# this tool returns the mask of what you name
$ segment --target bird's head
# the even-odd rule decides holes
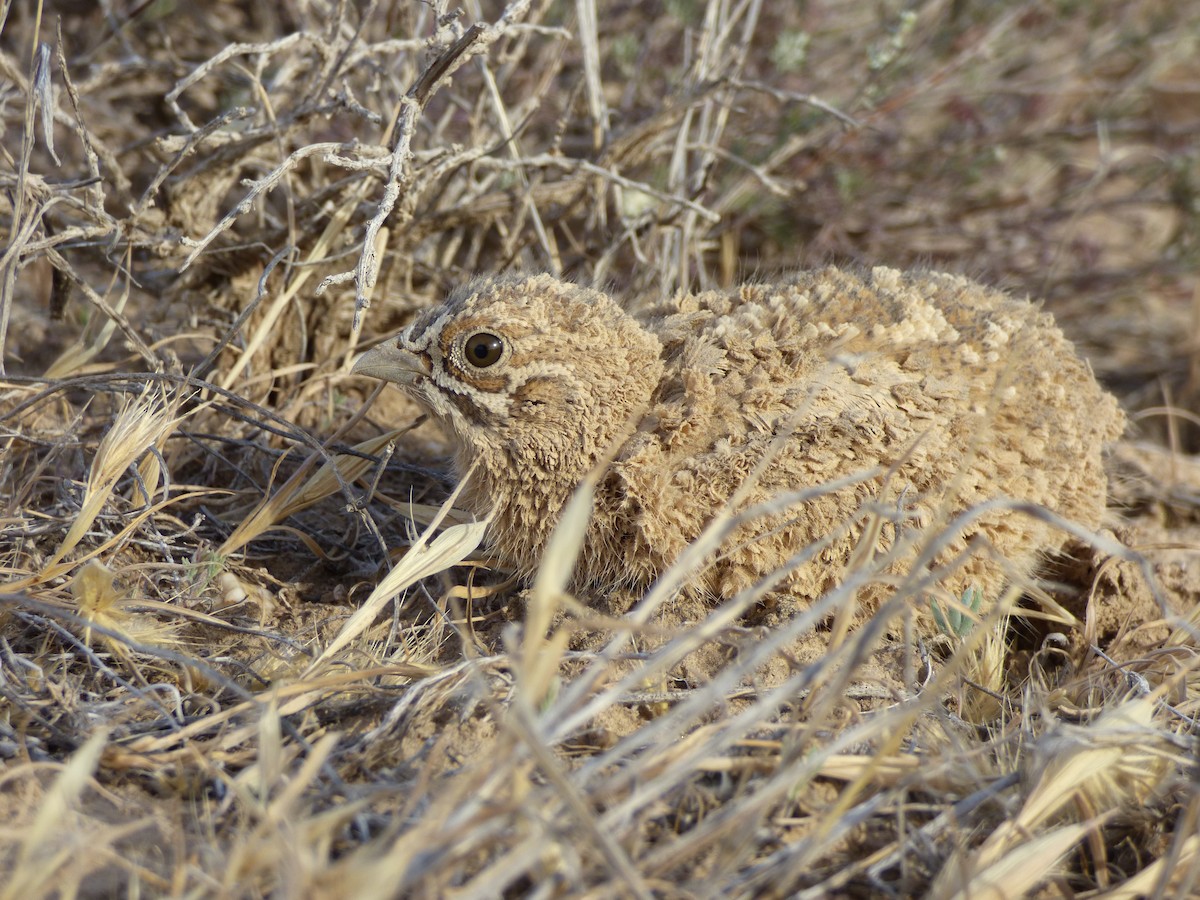
[[[561,281],[548,275],[477,279],[459,288],[441,305],[425,311],[402,332],[367,352],[355,364],[352,371],[396,383],[441,421],[460,443],[460,462],[481,461],[487,467],[520,465],[522,478],[579,479],[642,416],[662,375],[661,342],[604,293]]]

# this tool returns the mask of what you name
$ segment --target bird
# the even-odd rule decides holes
[[[607,292],[542,273],[484,276],[469,280],[355,361],[352,372],[395,383],[433,415],[453,443],[452,469],[463,483],[459,504],[488,521],[491,553],[526,580],[535,576],[556,524],[580,484],[594,472],[593,504],[571,584],[602,606],[612,596],[634,597],[666,573],[711,522],[727,522],[719,547],[683,574],[680,595],[705,604],[719,603],[774,577],[769,594],[803,609],[850,577],[864,559],[882,561],[864,606],[868,615],[898,578],[933,573],[920,582],[930,597],[995,600],[1062,549],[1069,536],[1036,506],[1087,529],[1099,528],[1107,510],[1104,447],[1123,433],[1125,415],[1047,312],[1038,305],[956,274],[877,267],[860,271],[830,266],[730,288],[678,293],[665,300],[625,306]]]

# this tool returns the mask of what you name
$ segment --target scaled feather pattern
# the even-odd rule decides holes
[[[827,267],[778,282],[686,294],[633,315],[604,293],[541,274],[472,280],[358,361],[355,371],[395,382],[431,411],[455,440],[458,475],[475,467],[460,501],[481,516],[492,515],[490,539],[495,552],[526,577],[536,569],[561,510],[586,474],[604,466],[574,584],[594,593],[646,588],[718,514],[740,514],[718,552],[685,580],[685,593],[715,601],[751,586],[817,544],[777,585],[778,592],[806,604],[842,581],[852,560],[883,559],[879,572],[902,578],[918,560],[938,573],[936,585],[957,597],[975,588],[992,601],[1068,537],[1045,518],[1000,503],[946,531],[954,517],[992,499],[1037,504],[1090,530],[1102,523],[1107,491],[1102,448],[1124,430],[1123,414],[1049,316],[1033,304],[954,275],[877,268],[864,275]]]

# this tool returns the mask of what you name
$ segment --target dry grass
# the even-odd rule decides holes
[[[0,896],[864,896],[1177,896],[1200,890],[1197,717],[1200,713],[1200,468],[1194,460],[1200,371],[1197,217],[1200,99],[1196,12],[1166,0],[1072,3],[767,4],[753,0],[679,0],[658,4],[552,0],[447,4],[68,2],[0,6],[0,218],[7,234],[0,264],[0,522]],[[769,634],[748,630],[738,617],[758,596],[737,597],[703,621],[672,629],[654,616],[672,575],[621,621],[604,621],[563,591],[579,532],[568,517],[538,582],[517,598],[478,553],[481,526],[458,519],[438,467],[439,439],[388,393],[369,406],[347,368],[356,353],[470,273],[538,267],[647,297],[831,259],[959,269],[1043,297],[1140,419],[1140,439],[1116,452],[1123,549],[1105,534],[1062,571],[1057,625],[959,618],[939,646],[897,640],[912,582],[866,627],[844,633],[821,624],[856,582]]]

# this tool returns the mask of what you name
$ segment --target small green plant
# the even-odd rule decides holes
[[[897,23],[888,39],[872,46],[868,54],[869,66],[872,71],[879,71],[889,66],[906,47],[917,23],[917,16],[915,12],[908,10],[901,13]]]
[[[948,636],[961,638],[966,636],[974,625],[974,618],[958,608],[951,608],[944,613],[936,599],[930,598],[930,605],[937,629]],[[965,591],[960,599],[962,606],[976,614],[980,611],[983,599],[983,593],[980,588],[973,586]]]
[[[808,32],[796,30],[784,30],[777,38],[771,52],[771,61],[780,72],[793,73],[802,69],[807,58],[811,37]]]

